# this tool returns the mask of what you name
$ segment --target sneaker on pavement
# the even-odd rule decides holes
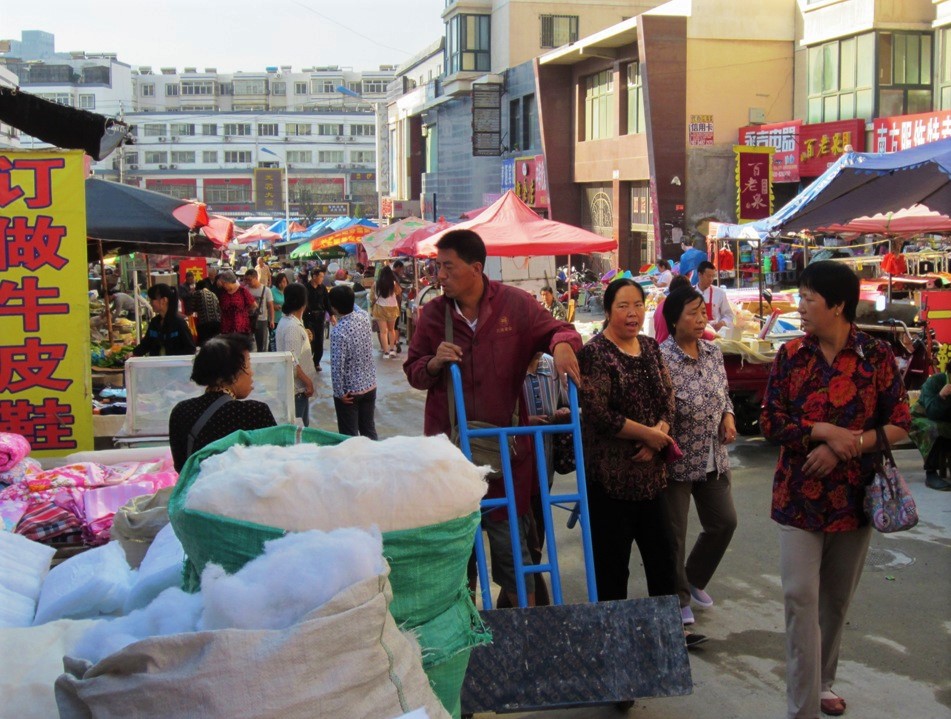
[[[689,605],[681,608],[682,621],[683,625],[691,625],[695,623],[695,618],[691,609]]]
[[[704,635],[693,633],[687,633],[685,636],[685,642],[688,650],[695,648],[707,642],[708,638]]]
[[[710,595],[703,590],[690,585],[689,589],[692,600],[699,606],[703,608],[708,608],[714,606],[714,601]]]

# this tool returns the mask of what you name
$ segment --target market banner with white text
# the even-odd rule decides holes
[[[78,151],[24,152],[0,151],[0,225],[3,241],[0,257],[0,431],[24,434],[37,456],[53,456],[93,448],[86,227],[83,153]]]

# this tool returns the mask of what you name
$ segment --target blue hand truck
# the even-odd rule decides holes
[[[450,369],[454,392],[461,451],[471,460],[470,438],[495,438],[499,441],[505,497],[483,499],[481,503],[483,514],[504,506],[507,512],[512,545],[519,607],[528,606],[525,575],[549,572],[551,579],[551,597],[554,605],[564,604],[552,511],[552,506],[571,511],[568,527],[572,527],[576,521],[580,526],[588,601],[597,603],[597,596],[580,425],[577,386],[569,379],[570,420],[567,424],[470,429],[467,423],[461,375],[458,365],[452,364]],[[543,515],[547,561],[537,565],[524,565],[521,554],[511,459],[508,437],[528,435],[533,436],[538,478]],[[545,479],[548,475],[544,446],[545,434],[571,433],[576,461],[577,491],[563,494],[552,494]],[[492,610],[492,594],[486,561],[484,544],[480,527],[475,538],[475,554],[483,608]]]

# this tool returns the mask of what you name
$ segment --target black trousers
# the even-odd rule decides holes
[[[365,393],[354,396],[352,404],[347,404],[334,396],[334,403],[339,433],[351,436],[363,436],[374,440],[378,439],[375,427],[375,403],[377,391],[375,388]]]
[[[587,485],[593,550],[598,597],[602,601],[626,599],[632,545],[636,543],[642,560],[650,596],[677,595],[677,580],[675,546],[666,503],[663,493],[653,499],[645,500],[623,500],[610,497],[598,482],[589,480]]]
[[[323,356],[324,336],[324,318],[322,314],[319,318],[310,318],[305,326],[310,329],[313,335],[311,346],[315,368],[319,368],[320,362]]]
[[[209,322],[196,324],[197,342],[200,347],[202,345],[208,340],[220,334],[221,325],[220,321],[213,321]]]

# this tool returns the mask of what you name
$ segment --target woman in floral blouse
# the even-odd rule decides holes
[[[672,442],[669,433],[674,413],[672,387],[655,340],[639,334],[644,320],[644,290],[630,279],[613,280],[604,294],[606,319],[603,332],[595,336],[578,354],[582,378],[580,398],[592,541],[598,596],[603,601],[626,599],[631,549],[636,541],[644,567],[650,596],[677,594],[673,538],[663,493],[667,481],[662,451]],[[688,647],[704,639],[699,635],[689,635]]]
[[[889,345],[855,329],[854,322],[859,296],[859,278],[847,267],[832,260],[812,263],[801,273],[799,311],[806,336],[786,343],[778,353],[771,371],[761,421],[764,436],[781,444],[773,486],[772,517],[780,526],[780,565],[786,613],[787,701],[788,719],[816,719],[820,713],[841,715],[847,703],[832,691],[845,616],[861,573],[870,539],[870,527],[862,506],[866,487],[873,474],[873,459],[878,450],[875,428],[882,428],[892,445],[907,436],[911,410]]]
[[[685,456],[668,466],[668,483],[665,495],[673,529],[677,561],[678,591],[684,625],[694,624],[694,616],[690,606],[691,597],[699,607],[710,608],[714,602],[705,589],[724,555],[736,528],[737,518],[731,492],[731,480],[726,445],[736,440],[736,429],[722,353],[718,346],[702,338],[708,320],[703,296],[690,286],[672,292],[665,301],[663,311],[670,335],[659,347],[672,381],[676,412],[671,434]],[[702,529],[685,563],[685,543],[691,495],[694,501]]]

